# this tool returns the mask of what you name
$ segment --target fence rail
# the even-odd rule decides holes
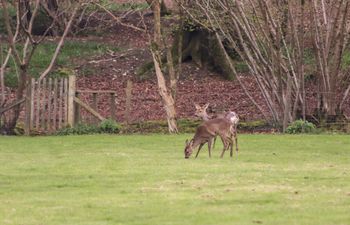
[[[76,124],[84,120],[90,119],[86,117],[86,113],[82,113],[82,109],[88,112],[89,114],[93,116],[92,121],[92,123],[97,123],[102,120],[106,118],[98,113],[99,109],[98,110],[99,100],[99,96],[103,96],[108,95],[109,100],[108,101],[105,97],[104,99],[109,105],[109,115],[108,117],[113,120],[116,120],[116,97],[117,93],[115,91],[109,90],[78,90],[75,92],[75,96],[74,101],[76,102],[75,107],[75,116],[74,120]],[[84,103],[81,99],[84,97],[91,100],[91,105]]]

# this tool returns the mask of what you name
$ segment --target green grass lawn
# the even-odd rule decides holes
[[[210,160],[204,148],[197,159],[185,160],[183,153],[184,141],[192,135],[109,136],[104,135],[92,136],[44,137],[0,137],[0,224],[33,225],[69,224],[75,225],[134,224],[166,225],[203,224],[308,224],[350,224],[350,135],[309,135],[305,136],[271,135],[239,135],[240,154],[231,160],[226,152],[224,159],[219,159],[222,145],[218,144]]]

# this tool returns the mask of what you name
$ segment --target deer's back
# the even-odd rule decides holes
[[[225,118],[214,118],[216,119],[209,120],[202,123],[202,126],[205,126],[209,133],[215,133],[227,131],[229,130],[231,125],[229,120]]]
[[[198,126],[194,137],[195,139],[200,138],[209,138],[215,135],[215,132],[211,131],[206,125],[202,124],[199,126]]]

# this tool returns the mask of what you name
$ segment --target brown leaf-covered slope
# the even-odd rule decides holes
[[[125,105],[125,90],[127,79],[133,80],[131,116],[129,115],[132,121],[158,120],[165,119],[165,112],[162,107],[162,103],[157,90],[156,78],[154,72],[151,72],[150,77],[144,80],[140,79],[136,74],[137,69],[143,64],[151,61],[150,54],[148,48],[148,39],[145,33],[121,25],[115,24],[108,29],[104,36],[98,39],[99,41],[112,44],[123,50],[113,54],[106,54],[102,56],[83,60],[82,64],[79,68],[90,68],[95,74],[88,76],[80,76],[77,81],[78,89],[89,90],[113,90],[117,92],[117,121],[124,121]],[[212,113],[218,113],[224,111],[232,110],[237,112],[243,120],[251,120],[264,119],[263,115],[259,112],[246,95],[236,80],[232,81],[225,80],[217,73],[204,68],[198,68],[193,62],[185,62],[182,66],[182,73],[178,85],[178,90],[176,98],[176,108],[178,118],[194,118],[194,103],[202,104],[210,103],[209,111]],[[268,109],[256,83],[253,77],[248,74],[239,74],[242,80],[255,100],[261,105],[268,116]],[[315,110],[317,106],[315,87],[311,82],[307,82],[307,113],[312,114]],[[109,100],[107,95],[101,95],[99,98],[99,111],[105,116],[109,116]],[[135,25],[139,24],[138,17],[127,17],[124,21]],[[347,98],[345,113],[350,117],[350,98]],[[152,16],[146,16],[146,23],[150,28],[152,25]],[[81,97],[87,101],[91,101],[91,97],[85,95]],[[95,39],[93,35],[87,38]],[[339,98],[343,97],[339,94]]]
[[[162,107],[162,103],[158,93],[157,85],[155,75],[151,72],[150,77],[145,80],[141,80],[135,74],[139,66],[151,60],[149,53],[147,49],[133,49],[126,52],[121,52],[113,57],[106,55],[101,58],[95,59],[85,66],[92,67],[96,74],[91,76],[83,76],[79,77],[77,83],[78,89],[85,90],[113,90],[117,92],[117,117],[119,121],[124,121],[125,103],[126,94],[125,93],[126,83],[128,79],[133,80],[131,118],[133,121],[156,120],[165,119],[165,113]],[[248,120],[261,119],[262,115],[257,110],[245,95],[238,82],[224,80],[220,75],[202,68],[198,68],[192,62],[187,62],[182,65],[182,73],[179,80],[176,101],[176,107],[179,118],[186,118],[193,117],[194,109],[194,103],[203,104],[210,103],[210,110],[214,112],[220,112],[229,110],[233,110],[239,113],[242,118]],[[242,76],[242,79],[252,93],[254,97],[260,104],[265,105],[261,95],[256,91],[257,87],[250,76]],[[107,95],[100,95],[99,104],[99,110],[105,116],[109,116],[109,101]],[[81,97],[86,101],[91,101],[91,97],[85,96]]]

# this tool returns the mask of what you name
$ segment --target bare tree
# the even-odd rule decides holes
[[[27,11],[23,10],[21,1],[15,2],[14,6],[16,10],[16,27],[13,29],[9,12],[8,4],[6,0],[1,0],[5,25],[7,33],[7,40],[9,48],[6,59],[2,62],[1,71],[0,69],[2,94],[5,97],[5,84],[4,86],[5,69],[9,59],[9,57],[13,57],[17,69],[18,67],[18,83],[16,91],[16,98],[14,102],[13,113],[11,113],[11,118],[1,126],[2,133],[12,133],[16,125],[20,113],[22,109],[22,105],[19,103],[24,96],[25,91],[29,84],[31,75],[28,72],[32,57],[38,46],[44,41],[49,30],[55,23],[54,19],[52,23],[46,30],[42,36],[34,36],[32,33],[34,21],[40,8],[41,0],[29,1],[30,7],[26,7]],[[71,16],[60,41],[53,56],[50,64],[41,76],[41,79],[48,74],[51,70],[66,36],[71,26],[71,24],[76,14],[78,9],[83,2],[78,1],[70,7]],[[33,8],[29,22],[26,16],[30,8]],[[24,43],[19,42],[18,37],[21,37],[21,40],[24,40]],[[5,101],[3,97],[2,102],[3,106]],[[14,29],[16,33],[12,33]]]
[[[165,38],[162,34],[161,19],[161,9],[159,1],[155,0],[152,4],[153,11],[154,17],[154,35],[152,44],[150,49],[151,51],[156,73],[158,84],[159,93],[163,101],[164,107],[167,115],[168,127],[170,133],[177,133],[178,131],[176,122],[176,118],[175,101],[171,92],[167,86],[162,69],[161,51],[163,45],[167,50],[167,54],[168,68],[172,81],[171,80],[172,85],[177,82],[175,77],[175,73],[174,69],[173,64],[172,54],[169,48],[166,47],[166,42]]]
[[[315,53],[320,73],[319,82],[322,94],[322,100],[326,105],[319,107],[325,107],[325,113],[333,114],[335,106],[331,104],[337,104],[334,96],[338,87],[337,82],[342,73],[340,73],[342,56],[347,40],[348,27],[345,21],[348,15],[348,1],[337,0],[329,7],[325,7],[326,3],[322,0],[305,1],[301,0],[296,1],[288,0],[279,1],[265,0],[219,0],[215,1],[205,0],[194,0],[189,4],[182,7],[193,20],[211,32],[216,34],[220,42],[225,42],[228,49],[233,49],[247,65],[251,74],[254,78],[267,105],[274,123],[281,125],[285,129],[289,123],[295,119],[299,110],[305,120],[306,111],[305,80],[305,59],[304,55],[305,49],[305,33],[310,30],[310,23],[314,30],[314,39]],[[306,23],[306,12],[311,12],[312,18]],[[231,65],[232,73],[236,72]]]
[[[146,24],[144,14],[139,11],[135,11],[134,14],[139,16],[141,25],[137,26],[123,22],[123,15],[117,16],[112,12],[110,11],[102,4],[94,2],[95,5],[107,12],[107,13],[113,20],[119,24],[145,33],[148,37],[149,45],[152,57],[154,67],[157,79],[158,88],[167,117],[168,125],[168,129],[170,133],[176,133],[178,132],[176,120],[175,99],[177,82],[180,69],[180,65],[177,71],[174,65],[174,60],[171,46],[169,46],[167,38],[169,34],[162,26],[161,19],[161,11],[164,1],[152,0],[146,0],[152,10],[154,19],[153,34],[150,33],[151,31]],[[165,78],[164,71],[168,71],[170,79],[168,82]],[[129,14],[133,12],[129,11],[126,13]],[[181,57],[180,53],[177,57]],[[164,63],[164,57],[165,58],[166,63]],[[179,48],[181,48],[180,44]]]
[[[177,5],[175,0],[160,0],[161,14],[167,14],[171,11],[173,11],[177,9]],[[152,7],[153,4],[153,0],[144,0]]]
[[[327,3],[323,0],[313,0],[311,4],[311,10],[314,45],[318,70],[318,76],[319,94],[318,103],[320,108],[326,116],[337,114],[336,110],[342,111],[343,104],[337,100],[337,91],[340,88],[344,100],[347,97],[349,88],[345,89],[342,84],[346,75],[342,70],[342,64],[343,54],[348,43],[349,35],[349,27],[348,23],[349,13],[349,2],[342,0],[332,1],[332,4]]]

